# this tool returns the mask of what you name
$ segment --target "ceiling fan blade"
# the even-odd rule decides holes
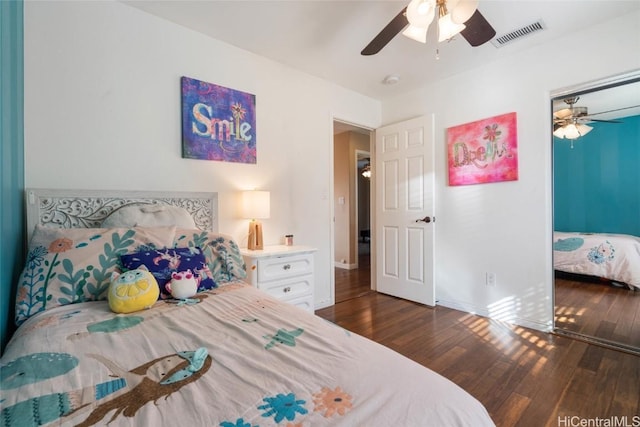
[[[573,115],[573,111],[570,109],[561,109],[563,110],[559,110],[553,113],[554,117],[558,119],[565,119],[572,116]]]
[[[587,115],[589,118],[593,116],[598,115],[612,113],[630,109],[634,109],[640,107],[640,105],[630,105],[632,106],[618,108],[610,110],[598,112],[599,113],[592,113]]]
[[[471,46],[476,47],[485,43],[492,39],[496,34],[495,30],[478,10],[476,10],[473,15],[465,22],[466,28],[460,33],[467,41]]]
[[[583,119],[589,122],[593,122],[612,123],[623,123],[623,122],[615,120],[609,120],[593,119],[589,117],[586,117]]]
[[[376,54],[383,48],[401,31],[407,26],[409,22],[406,17],[406,7],[401,10],[399,14],[395,16],[367,46],[361,51],[361,55],[367,56]]]

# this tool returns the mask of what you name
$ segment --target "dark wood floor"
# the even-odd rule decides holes
[[[354,332],[387,346],[454,381],[484,404],[497,426],[560,426],[559,418],[576,416],[582,419],[621,417],[626,416],[628,424],[633,422],[632,416],[640,414],[640,357],[561,336],[530,330],[443,307],[432,308],[374,292],[369,292],[362,296],[351,298],[316,312],[320,316]]]
[[[361,243],[359,245],[358,268],[350,270],[339,268],[335,268],[335,299],[336,303],[344,301],[367,294],[371,292],[370,267],[370,248],[369,243]]]
[[[568,275],[558,272],[555,281],[555,294],[556,326],[565,330],[624,344],[633,347],[640,348],[640,291],[630,289],[625,286],[614,286],[608,282],[596,278]]]

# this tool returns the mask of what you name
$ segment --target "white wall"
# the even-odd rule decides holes
[[[340,268],[348,268],[352,261],[350,258],[350,209],[351,203],[349,183],[350,159],[349,153],[351,132],[344,132],[334,135],[333,143],[334,149],[334,245],[334,265]]]
[[[332,119],[336,117],[373,128],[380,125],[380,102],[233,47],[120,3],[91,2],[25,2],[25,183],[27,187],[188,191],[217,191],[219,195],[219,228],[246,245],[247,223],[237,217],[237,191],[256,188],[271,191],[271,218],[263,221],[266,244],[278,244],[284,234],[295,234],[295,243],[316,246],[316,307],[329,305],[333,297],[330,274],[333,268],[330,252],[331,215]],[[180,76],[186,76],[255,94],[257,106],[257,165],[182,159],[180,128]]]
[[[541,45],[504,60],[426,86],[421,90],[383,103],[383,123],[388,124],[418,115],[434,112],[436,116],[436,296],[440,304],[502,319],[540,329],[547,329],[552,323],[551,196],[551,119],[550,91],[640,68],[640,11],[622,18],[599,25],[551,44]],[[446,128],[512,111],[517,113],[518,133],[519,181],[454,187],[447,186]],[[496,272],[497,287],[485,287],[485,272]]]

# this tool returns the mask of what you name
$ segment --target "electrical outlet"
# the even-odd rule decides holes
[[[496,273],[491,272],[487,272],[486,275],[486,286],[493,287],[497,286],[496,285]]]

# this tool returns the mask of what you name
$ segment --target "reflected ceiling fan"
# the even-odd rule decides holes
[[[575,139],[585,135],[593,129],[585,123],[593,122],[616,123],[621,123],[620,121],[595,119],[588,112],[588,108],[581,106],[574,106],[580,98],[577,96],[564,99],[563,101],[569,106],[553,113],[554,127],[553,135],[560,138]]]
[[[472,47],[479,46],[491,40],[497,33],[477,9],[478,0],[411,0],[410,4],[401,10],[361,52],[365,56],[377,54],[383,48],[400,32],[407,37],[426,44],[427,29],[437,15],[438,41],[448,40],[460,33]]]

